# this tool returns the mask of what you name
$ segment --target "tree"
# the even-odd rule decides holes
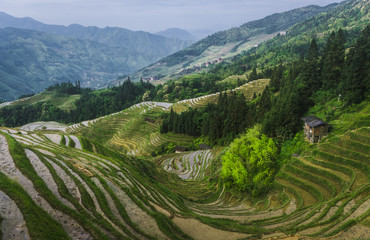
[[[361,36],[354,47],[350,51],[348,55],[342,81],[339,87],[339,93],[343,95],[345,101],[349,104],[355,103],[359,103],[366,98],[369,93],[370,79],[370,24],[364,30]]]
[[[320,89],[321,85],[322,85],[321,80],[319,77],[319,69],[318,65],[319,55],[317,43],[315,39],[314,38],[311,42],[309,49],[307,58],[305,64],[304,72],[303,73],[304,77],[304,81],[309,85],[307,91],[309,95],[312,95],[312,93]]]
[[[254,67],[250,75],[249,76],[248,80],[250,81],[255,80],[257,80],[259,77],[257,73],[256,67]]]
[[[342,70],[344,66],[345,48],[345,37],[344,33],[341,28],[336,34],[332,32],[328,40],[324,51],[322,67],[322,82],[324,90],[336,90],[340,81],[341,77]]]
[[[240,137],[235,139],[222,157],[222,176],[228,186],[233,187],[240,191],[247,191],[255,196],[267,191],[272,184],[277,171],[278,148],[273,140],[265,135],[261,134],[259,127],[255,127],[252,129],[248,130],[248,132]]]

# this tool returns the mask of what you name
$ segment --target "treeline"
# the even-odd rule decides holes
[[[75,104],[77,108],[67,111],[61,110],[61,109],[47,101],[28,105],[19,105],[0,108],[0,125],[12,127],[22,125],[36,121],[55,121],[63,123],[74,123],[103,116],[126,108],[142,101],[142,97],[149,91],[155,88],[152,84],[141,81],[137,83],[132,83],[129,78],[120,85],[120,86],[98,91],[93,91],[90,89],[81,88],[79,82],[72,84],[72,82],[57,84],[46,89],[50,91],[55,91],[58,93],[71,95],[76,94],[81,94],[80,98]]]
[[[251,127],[257,122],[261,121],[270,104],[271,97],[269,88],[266,88],[262,95],[254,99],[254,101],[247,103],[244,96],[235,92],[228,93],[220,93],[217,104],[210,103],[205,107],[198,110],[191,108],[187,111],[178,114],[171,109],[169,114],[164,115],[162,124],[160,128],[161,133],[173,132],[185,134],[193,136],[207,136],[212,144],[226,144],[231,142],[236,136],[244,131],[247,127]]]
[[[91,91],[91,89],[81,88],[81,86],[80,81],[76,81],[74,85],[72,82],[68,81],[69,82],[58,83],[47,88],[45,89],[48,91],[56,91],[57,93],[64,94],[72,95],[75,94],[80,94],[84,91]]]
[[[110,114],[127,108],[137,103],[144,101],[163,101],[172,102],[185,99],[192,98],[228,89],[233,89],[247,82],[244,80],[239,80],[234,83],[217,83],[217,76],[205,74],[186,79],[171,80],[165,84],[155,86],[148,82],[142,80],[139,82],[132,82],[129,77],[118,86],[107,89],[94,91],[88,88],[82,88],[80,82],[72,83],[70,82],[57,84],[47,88],[46,91],[54,91],[59,94],[73,95],[80,94],[80,98],[75,102],[76,108],[65,111],[60,109],[49,102],[40,102],[30,105],[26,105],[8,106],[0,109],[0,126],[14,127],[37,121],[55,121],[69,124],[91,119]]]

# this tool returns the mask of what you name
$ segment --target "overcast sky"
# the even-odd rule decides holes
[[[212,29],[219,30],[241,25],[246,22],[262,18],[273,13],[286,11],[295,8],[313,4],[323,6],[335,2],[339,2],[342,0],[0,0],[0,10],[16,17],[31,17],[39,21],[49,24],[55,24],[68,25],[73,23],[77,23],[86,26],[96,26],[100,27],[111,26],[115,26],[127,28],[133,30],[142,30],[152,32],[158,31],[173,27],[183,28],[188,30],[201,29]]]

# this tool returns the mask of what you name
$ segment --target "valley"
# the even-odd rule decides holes
[[[0,240],[95,239],[135,239],[139,240],[170,239],[281,239],[290,240],[331,239],[335,240],[370,239],[370,32],[369,1],[348,0],[324,6],[309,6],[271,15],[207,37],[179,51],[187,42],[179,38],[193,40],[189,33],[176,27],[159,33],[170,38],[120,28],[47,25],[29,18],[15,18],[0,12],[1,26],[24,27],[0,29],[0,52],[5,53],[0,61],[0,97],[9,101],[0,101]],[[150,65],[136,71],[147,60]],[[37,88],[41,91],[34,94],[28,90]],[[107,88],[93,89],[98,84]],[[128,65],[121,65],[123,57]],[[92,68],[86,72],[87,65]]]

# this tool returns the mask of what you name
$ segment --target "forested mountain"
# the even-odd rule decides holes
[[[173,54],[163,59],[152,65],[142,69],[131,76],[133,80],[140,79],[140,77],[147,78],[152,78],[156,80],[163,79],[167,80],[171,77],[188,74],[199,70],[213,63],[217,63],[236,55],[257,45],[266,40],[270,39],[275,36],[281,31],[285,33],[287,29],[295,24],[320,13],[328,11],[336,7],[338,4],[332,4],[325,7],[312,6],[305,7],[271,15],[259,20],[253,21],[231,29],[213,34],[201,40],[187,48]]]
[[[121,28],[110,28],[84,27],[80,25],[61,26],[44,24],[29,18],[15,18],[4,13],[0,13],[0,28],[6,28],[0,30],[1,43],[0,48],[2,58],[0,62],[0,80],[2,99],[11,100],[23,94],[36,93],[57,82],[80,80],[83,86],[92,87],[99,87],[121,75],[126,75],[185,47],[190,44],[186,41],[172,39],[140,31],[136,32]]]
[[[34,31],[20,29],[9,28],[5,29],[0,29],[0,53],[2,57],[0,60],[0,91],[1,97],[5,100],[11,100],[17,97],[25,94],[36,93],[43,90],[47,87],[56,83],[71,81],[80,81],[85,86],[94,87],[98,87],[120,75],[131,72],[136,68],[140,66],[140,62],[151,57],[126,48],[109,46],[96,42],[68,38]]]
[[[151,62],[175,52],[190,45],[190,42],[185,41],[178,39],[172,39],[142,31],[132,31],[124,28],[114,27],[107,27],[103,28],[82,26],[78,24],[73,24],[68,26],[56,25],[50,25],[39,22],[31,18],[16,18],[4,13],[0,13],[0,28],[10,27],[33,30],[74,38],[93,41],[112,46],[118,46],[133,50],[142,54],[146,54],[146,57],[150,56],[151,58],[141,65],[149,64],[146,62]]]

